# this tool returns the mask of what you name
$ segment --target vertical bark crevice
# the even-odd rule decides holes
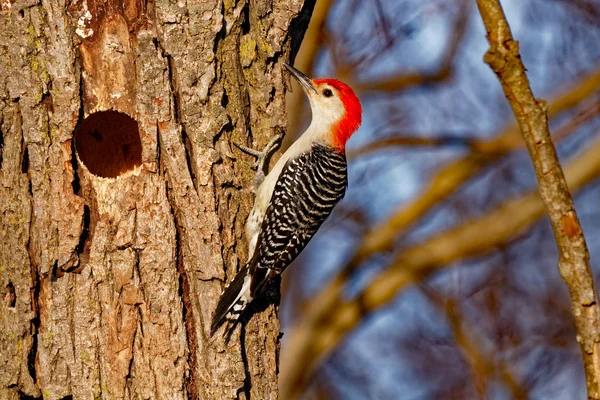
[[[245,374],[244,385],[238,392],[238,400],[240,394],[244,393],[246,400],[251,400],[252,379],[249,366],[246,352],[245,339],[246,334],[244,329],[245,327],[246,321],[244,321],[240,324],[242,325],[240,333],[241,351],[241,356]]]
[[[177,73],[174,62],[172,56],[163,51],[163,55],[167,57],[168,74],[168,78],[170,86],[171,96],[173,101],[173,105],[172,110],[174,119],[176,124],[181,124],[181,110],[180,103],[179,88],[177,80]],[[157,39],[156,43],[160,43]]]
[[[21,349],[18,355],[3,351],[17,367],[7,374],[17,384],[11,391],[57,399],[89,396],[124,398],[236,398],[268,399],[277,399],[275,345],[277,321],[271,308],[248,324],[255,328],[239,342],[226,346],[220,339],[207,336],[209,320],[223,285],[225,268],[230,276],[246,254],[243,225],[251,206],[249,158],[237,163],[229,142],[234,136],[241,144],[262,145],[278,123],[285,124],[284,83],[279,67],[270,63],[289,52],[289,23],[299,13],[302,3],[206,0],[194,5],[165,1],[107,0],[63,4],[55,0],[0,14],[0,36],[11,39],[0,53],[12,62],[0,76],[10,90],[8,100],[0,104],[0,168],[10,180],[0,190],[8,190],[8,204],[18,211],[1,221],[0,231],[9,233],[11,255],[1,257],[8,265],[9,280],[14,286],[2,303],[15,306],[21,324],[8,330],[18,338],[11,343]],[[114,178],[93,175],[74,135],[91,116],[118,111],[136,120],[142,153],[134,171]],[[88,150],[95,152],[108,136],[101,128],[87,131]],[[132,153],[126,143],[111,148],[124,160]],[[247,64],[240,63],[240,38],[247,38]],[[248,134],[255,134],[255,143],[248,143]]]
[[[222,25],[220,30],[214,35],[213,44],[212,50],[214,54],[217,54],[221,42],[227,38],[227,27],[224,18],[226,13],[225,6],[225,2],[223,2],[221,6],[220,16],[224,19],[221,22]]]
[[[28,146],[24,143],[21,161],[21,172],[28,175],[29,171],[29,151]]]
[[[123,393],[132,393],[134,392],[132,380],[134,367],[134,362],[135,354],[129,361],[127,371],[127,375],[125,376],[124,383]],[[142,323],[142,318],[141,313],[138,312],[138,319],[139,317],[138,327],[135,332],[132,339],[132,343],[136,344],[135,343],[137,334],[139,329],[141,329]]]
[[[169,203],[171,215],[173,219],[175,227],[175,259],[178,275],[178,294],[182,303],[182,317],[186,330],[186,336],[189,350],[187,362],[190,368],[186,388],[189,398],[193,399],[197,399],[199,395],[196,379],[196,356],[198,349],[196,338],[196,324],[192,309],[190,288],[187,274],[185,270],[183,252],[181,247],[182,245],[180,234],[180,226],[178,222],[176,214],[171,202],[170,193],[167,181],[166,185],[167,199]]]
[[[10,308],[14,308],[16,304],[16,294],[14,285],[10,280],[7,285],[6,284],[8,292],[6,296],[7,307]]]
[[[39,268],[35,262],[36,258],[32,246],[32,233],[35,220],[33,216],[30,219],[28,228],[29,234],[26,248],[29,259],[29,263],[31,280],[32,285],[30,289],[31,301],[33,316],[30,321],[30,334],[32,338],[32,343],[27,356],[27,370],[35,386],[37,383],[37,378],[36,363],[38,347],[38,335],[40,324],[39,298],[41,286],[41,282],[39,274]],[[33,198],[31,177],[28,170],[29,166],[27,146],[25,147],[23,153],[21,164],[21,172],[27,176],[29,200],[33,205]],[[17,114],[17,116],[22,139],[24,144],[24,134],[22,128],[22,116],[19,108]],[[23,172],[23,160],[27,159],[27,168]]]
[[[182,139],[184,147],[187,165],[191,178],[192,183],[195,191],[198,192],[195,169],[193,166],[193,147],[190,141],[190,139],[185,130],[186,129],[182,129],[181,133],[182,135]]]
[[[2,168],[3,159],[4,141],[4,134],[1,128],[0,129],[0,171]],[[2,125],[2,121],[0,119],[0,125]]]
[[[58,261],[56,260],[53,265],[53,266],[51,270],[51,274],[50,279],[51,277],[51,282],[55,282],[57,281],[64,276],[64,271],[58,267]]]
[[[244,6],[241,13],[242,17],[241,29],[242,29],[241,33],[242,35],[246,35],[250,32],[251,28],[250,23],[250,5],[248,1]]]
[[[181,126],[181,132],[185,153],[188,170],[192,178],[192,183],[196,192],[198,189],[196,185],[195,171],[193,167],[193,147],[190,142],[190,139],[186,132],[185,123],[182,119],[182,114],[178,78],[174,61],[171,55],[166,54],[163,49],[163,54],[165,54],[167,59],[168,76],[170,87],[171,97],[173,101],[173,114],[175,123]],[[159,45],[158,39],[154,45]]]
[[[158,144],[156,147],[156,155],[155,159],[157,168],[157,174],[160,176],[164,177],[165,175],[165,168],[166,168],[163,164],[162,156],[162,152],[160,142],[158,121],[157,122],[155,127],[154,127],[156,131],[156,135],[154,139]]]
[[[76,248],[76,254],[80,255],[86,252],[86,246],[90,237],[91,213],[89,205],[84,205],[83,221],[83,225],[81,230],[81,234],[79,240],[79,242]],[[87,252],[90,252],[88,247]]]
[[[39,274],[37,269],[32,262],[31,267],[31,272],[33,280],[33,286],[31,290],[32,303],[34,314],[34,316],[31,320],[31,331],[32,343],[28,354],[27,363],[28,372],[32,379],[34,384],[37,384],[37,368],[36,364],[38,345],[38,335],[40,324],[39,306],[38,302],[41,284]]]
[[[71,165],[73,172],[73,178],[71,184],[74,194],[78,196],[80,195],[81,185],[78,170],[78,165],[76,156],[75,141],[71,139]]]

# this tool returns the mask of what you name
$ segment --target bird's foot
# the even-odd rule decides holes
[[[278,147],[283,136],[283,132],[281,132],[273,138],[265,147],[262,151],[255,150],[251,148],[234,143],[232,143],[242,151],[250,155],[254,156],[256,160],[253,165],[253,167],[256,171],[256,175],[254,181],[254,185],[257,189],[265,178],[265,167],[268,160],[272,154],[274,150]]]

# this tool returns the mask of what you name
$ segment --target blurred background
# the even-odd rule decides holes
[[[423,262],[410,285],[404,286],[387,306],[366,317],[318,370],[306,393],[312,398],[339,399],[586,399],[585,380],[570,307],[569,293],[557,270],[557,249],[547,216],[534,206],[536,181],[530,160],[496,76],[481,59],[488,47],[481,18],[473,0],[318,0],[311,23],[294,65],[311,77],[336,77],[356,88],[364,108],[363,125],[348,143],[349,192],[298,260],[285,273],[281,314],[284,334],[301,315],[304,305],[341,271],[366,240],[379,241],[377,251],[349,275],[347,294],[353,297],[403,255],[422,258],[432,240],[444,242],[434,264]],[[501,1],[520,50],[535,95],[548,101],[550,128],[569,182],[588,245],[596,278],[600,271],[600,171],[582,156],[600,155],[600,0],[505,0]],[[288,96],[290,128],[283,147],[288,146],[310,122],[310,109],[297,84]],[[284,335],[282,352],[290,345]]]

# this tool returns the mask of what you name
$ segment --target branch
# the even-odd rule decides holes
[[[350,159],[370,154],[376,151],[388,149],[392,147],[461,147],[482,155],[486,153],[496,154],[499,153],[505,153],[518,149],[525,148],[525,144],[520,140],[516,140],[509,142],[500,143],[497,147],[490,146],[490,141],[478,139],[472,133],[467,135],[447,134],[436,134],[431,137],[424,137],[415,135],[397,134],[394,136],[377,140],[355,149],[347,150],[347,157]],[[596,117],[600,112],[600,101],[594,101],[587,105],[574,116],[573,119],[556,128],[553,136],[555,141],[561,141],[575,132],[583,125]]]
[[[402,134],[391,137],[376,140],[358,148],[347,151],[347,157],[350,159],[369,154],[379,150],[389,149],[391,147],[459,147],[475,149],[482,140],[474,139],[472,134],[468,137],[459,136],[455,134],[443,135],[438,134],[432,137],[426,137]]]
[[[590,21],[595,25],[600,17],[600,9],[597,5],[593,4],[593,0],[557,0],[572,8]]]
[[[452,77],[452,69],[459,47],[463,40],[466,31],[468,19],[470,14],[470,1],[463,0],[460,2],[455,24],[452,30],[452,35],[444,51],[440,65],[436,71],[429,73],[425,72],[413,73],[404,73],[397,76],[389,78],[384,81],[365,83],[358,82],[354,85],[357,90],[362,91],[398,91],[420,85],[445,82]]]
[[[436,174],[431,180],[428,186],[420,196],[407,205],[404,204],[396,211],[386,221],[376,225],[366,234],[361,245],[344,270],[343,274],[348,274],[370,255],[389,250],[398,238],[399,234],[457,190],[464,183],[476,175],[484,168],[515,150],[521,148],[523,143],[516,125],[511,125],[501,134],[489,141],[480,142],[477,148],[477,152],[473,152],[461,159],[450,164]],[[563,112],[575,107],[592,94],[597,92],[600,85],[600,68],[581,80],[550,104],[549,117],[557,117]]]
[[[348,300],[343,291],[347,272],[339,275],[309,303],[303,316],[287,334],[289,346],[282,354],[280,377],[280,394],[282,398],[293,399],[300,393],[306,381],[318,366],[344,338],[350,332],[362,321],[365,316],[384,306],[396,296],[398,292],[416,280],[421,279],[459,260],[482,255],[510,242],[514,236],[531,226],[546,212],[539,193],[535,191],[508,202],[484,216],[449,230],[431,238],[423,243],[400,251],[391,266],[374,279],[358,298]],[[600,140],[571,161],[565,171],[568,184],[572,191],[577,191],[600,175]]]
[[[423,215],[453,193],[456,189],[475,175],[483,168],[521,146],[523,141],[519,139],[518,126],[509,126],[502,134],[486,143],[488,147],[502,150],[488,152],[484,155],[473,153],[449,165],[437,174],[423,194],[407,206],[403,206],[385,222],[377,225],[366,234],[361,245],[348,264],[305,308],[305,317],[301,317],[300,325],[307,321],[317,319],[321,310],[335,310],[335,300],[347,278],[358,265],[371,255],[391,249],[393,243],[398,238],[398,234],[416,221]],[[584,100],[598,91],[600,84],[600,68],[578,82],[556,98],[550,105],[549,116],[556,117],[577,106]],[[594,169],[595,165],[593,161],[588,167],[592,175],[587,177],[586,183],[598,174]],[[584,170],[585,164],[578,167],[573,166],[571,176]],[[284,352],[282,366],[282,377],[292,372],[286,371]],[[295,345],[295,333],[293,333],[290,349]],[[594,153],[587,151],[587,157],[594,160]],[[315,355],[315,360],[306,362],[311,365],[316,359],[325,356]],[[600,143],[593,149],[600,152]],[[305,348],[301,342],[297,348]],[[308,370],[302,373],[306,376],[310,373]],[[404,287],[400,285],[396,290],[400,290]]]
[[[594,119],[600,112],[600,101],[594,101],[584,107],[569,121],[560,126],[555,129],[552,135],[555,142],[560,141],[569,136],[576,131],[582,126]]]
[[[527,391],[519,385],[517,380],[509,369],[504,360],[497,360],[493,353],[497,350],[488,351],[484,351],[484,347],[472,321],[460,311],[460,307],[453,298],[445,299],[424,283],[419,285],[422,292],[440,311],[444,312],[447,318],[449,326],[453,333],[457,344],[462,350],[466,362],[470,365],[476,390],[481,398],[485,398],[488,386],[488,381],[492,376],[496,375],[512,393],[512,398],[518,400],[524,400],[528,398]]]
[[[484,60],[496,74],[516,118],[531,157],[538,182],[541,199],[546,207],[554,233],[559,252],[558,268],[570,291],[572,308],[585,368],[588,393],[588,398],[600,399],[600,308],[589,261],[589,253],[567,184],[548,129],[547,102],[534,98],[524,67],[520,58],[518,42],[514,40],[502,8],[498,0],[477,0],[477,4],[488,33],[487,37],[491,47],[485,55]]]

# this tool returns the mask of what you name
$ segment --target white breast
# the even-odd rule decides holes
[[[275,186],[283,168],[289,159],[293,159],[306,152],[311,150],[313,143],[319,143],[327,146],[329,137],[327,134],[329,126],[324,127],[321,121],[313,119],[311,125],[302,135],[282,156],[265,178],[257,190],[254,205],[251,211],[245,226],[246,236],[249,241],[249,260],[251,259],[255,250],[259,235],[261,226],[272,196]]]

